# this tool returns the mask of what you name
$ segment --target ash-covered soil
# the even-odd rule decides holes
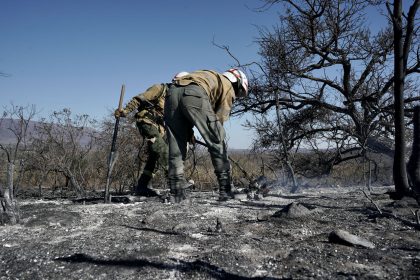
[[[293,195],[282,191],[272,192],[259,200],[248,199],[245,194],[240,194],[237,199],[222,203],[216,201],[216,194],[209,192],[191,192],[191,201],[176,205],[163,203],[155,198],[133,203],[75,203],[70,200],[48,200],[20,199],[22,222],[18,225],[0,226],[0,279],[420,279],[420,233],[414,214],[418,206],[414,200],[408,199],[393,202],[386,193],[390,188],[374,188],[371,197],[378,208],[357,188],[309,189]],[[332,231],[343,230],[363,241],[361,245],[344,245],[329,237]]]

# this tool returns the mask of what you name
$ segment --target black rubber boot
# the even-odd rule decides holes
[[[174,179],[169,179],[170,193],[170,200],[168,200],[172,203],[179,203],[187,199],[187,195],[185,187],[187,186],[185,180],[176,178]]]
[[[187,199],[186,191],[184,189],[181,189],[177,190],[173,191],[175,192],[171,192],[170,201],[170,203],[179,203]]]
[[[151,197],[158,196],[158,194],[153,190],[147,187],[151,179],[151,176],[144,174],[142,174],[139,179],[136,187],[135,188],[135,195],[138,196],[142,196]]]
[[[219,198],[218,200],[222,202],[230,199],[234,199],[235,197],[232,191],[231,182],[230,178],[229,173],[223,173],[218,175],[219,189]]]

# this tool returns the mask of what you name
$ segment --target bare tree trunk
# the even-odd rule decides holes
[[[42,198],[43,194],[42,185],[42,180],[41,180],[38,185],[38,197],[41,198]]]
[[[365,173],[367,178],[366,177],[365,184],[366,186],[368,191],[371,193],[372,191],[372,160],[369,156],[368,158],[368,149],[367,149],[364,154],[364,158],[363,156],[365,163],[367,160],[367,173]]]
[[[420,203],[420,106],[416,106],[414,112],[413,118],[414,128],[413,142],[412,151],[411,155],[409,159],[407,168],[410,181],[412,189],[416,197],[418,202]]]
[[[66,176],[68,176],[73,187],[74,187],[79,198],[81,198],[85,195],[84,192],[83,188],[81,187],[73,173],[67,168],[65,168]]]
[[[23,159],[22,158],[19,162],[19,170],[18,177],[15,184],[14,185],[14,192],[13,196],[15,197],[17,196],[20,189],[19,188],[25,173],[26,169]]]
[[[395,153],[394,158],[393,171],[396,195],[396,198],[401,198],[408,193],[409,189],[405,157],[406,149],[404,115],[404,91],[405,69],[404,64],[403,41],[402,34],[403,36],[402,15],[402,0],[394,0],[393,18],[394,38],[394,98],[395,120]]]
[[[6,192],[4,193],[8,193],[8,197],[12,203],[14,199],[13,195],[14,191],[13,192],[14,178],[14,164],[11,162],[9,162],[7,166],[7,185]]]
[[[4,217],[6,212],[6,208],[4,196],[4,191],[2,186],[0,183],[0,225],[3,225],[5,222]]]
[[[372,192],[372,185],[371,187],[372,179],[372,175],[371,162],[372,162],[369,158],[368,161],[369,159],[368,164],[369,171],[368,176],[368,188],[369,192]]]
[[[278,143],[282,146],[284,159],[284,163],[286,164],[289,174],[289,176],[292,180],[293,185],[291,191],[291,193],[295,193],[298,189],[298,185],[297,184],[295,175],[294,170],[290,162],[289,157],[289,153],[287,150],[286,143],[284,137],[282,126],[282,121],[280,109],[279,99],[278,94],[277,92],[276,97],[276,110],[277,118],[279,133],[280,143]]]
[[[38,195],[41,199],[43,197],[43,193],[42,186],[46,179],[48,175],[48,172],[42,172],[42,174],[38,184]]]
[[[3,204],[5,211],[6,216],[10,224],[14,224],[18,223],[20,218],[18,209],[16,201],[13,197],[13,182],[14,164],[10,162],[9,162],[7,166],[7,185],[4,191],[3,198]]]
[[[362,170],[363,177],[362,179],[364,184],[365,184],[366,189],[368,184],[367,182],[368,178],[367,180],[366,163],[366,153],[363,157],[363,172]]]
[[[363,180],[365,184],[366,189],[370,192],[372,191],[371,184],[371,179],[372,175],[371,168],[371,160],[367,157],[366,152],[365,155],[363,157]]]

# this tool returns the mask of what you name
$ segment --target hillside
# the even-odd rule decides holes
[[[12,130],[10,129],[12,129],[18,125],[18,120],[7,118],[1,120],[0,125],[0,143],[4,144],[8,144],[15,143],[16,141],[16,137]],[[38,122],[34,121],[30,121],[28,127],[28,135],[29,135],[33,134],[35,130],[35,126],[36,126]]]
[[[9,144],[16,143],[16,137],[13,132],[13,128],[18,127],[19,121],[15,119],[13,119],[7,118],[9,119],[2,119],[0,123],[0,143],[3,144]],[[28,125],[27,136],[27,138],[30,142],[30,137],[34,135],[35,135],[37,126],[39,127],[42,123],[43,122],[34,121],[30,121]],[[80,144],[83,145],[89,143],[89,138],[88,134],[96,131],[92,128],[86,128],[86,135],[82,136],[80,140]]]

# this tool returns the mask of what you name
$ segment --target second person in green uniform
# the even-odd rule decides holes
[[[165,97],[170,84],[164,83],[153,85],[144,92],[133,97],[121,111],[117,109],[114,115],[124,117],[130,114],[131,112],[136,111],[135,117],[138,130],[147,142],[149,155],[141,175],[138,180],[137,184],[134,189],[135,195],[142,196],[157,196],[156,192],[148,187],[149,183],[154,176],[159,166],[164,170],[166,177],[168,168],[168,145],[165,139],[165,131],[163,118]],[[174,79],[182,76],[188,74],[187,72],[181,72],[175,75]]]

